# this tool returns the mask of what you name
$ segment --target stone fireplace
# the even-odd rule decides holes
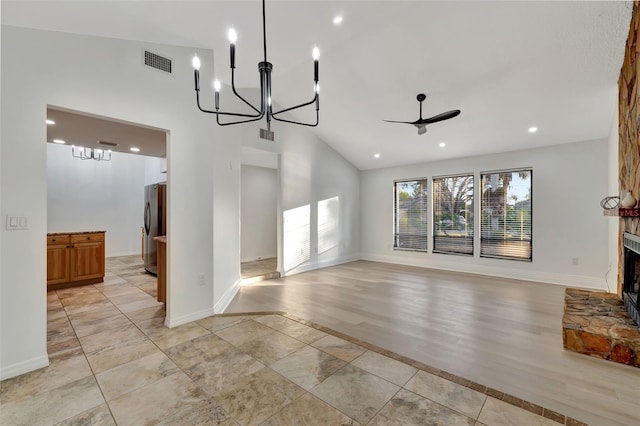
[[[640,367],[640,236],[625,232],[623,240],[624,253],[623,259],[622,299],[616,294],[567,288],[565,294],[565,310],[563,318],[563,342],[564,348],[571,351],[625,364]]]
[[[623,236],[623,255],[622,298],[616,294],[568,288],[565,293],[565,309],[562,323],[564,348],[571,351],[640,368],[640,236],[625,232]]]
[[[623,258],[624,258],[623,271],[622,295],[623,301],[629,313],[637,325],[640,325],[640,236],[624,232],[623,245],[624,249]]]
[[[640,299],[639,291],[640,281],[640,236],[638,231],[640,204],[628,215],[619,216],[617,294],[571,289],[567,289],[565,295],[565,311],[563,319],[563,342],[565,349],[580,353],[629,365],[640,367]],[[625,50],[625,55],[618,82],[618,191],[630,191],[636,200],[640,199],[640,21],[640,1],[634,1],[630,28]]]

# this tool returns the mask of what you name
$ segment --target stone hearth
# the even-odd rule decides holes
[[[623,303],[616,294],[589,291],[574,289],[566,289],[565,296],[565,310],[563,318],[563,339],[564,349],[624,364],[640,367],[640,329],[632,320]]]

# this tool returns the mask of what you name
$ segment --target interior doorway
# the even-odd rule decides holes
[[[82,258],[84,267],[91,269],[99,279],[91,283],[95,288],[96,296],[120,295],[112,303],[130,308],[133,303],[142,306],[160,306],[165,300],[159,300],[160,290],[156,276],[146,273],[143,261],[144,244],[141,240],[141,231],[145,224],[145,186],[167,181],[167,157],[168,131],[139,124],[55,106],[47,106],[47,233],[69,235],[72,240],[78,240],[78,234],[100,237],[101,248]],[[69,283],[61,283],[59,276],[55,283],[48,277],[48,290],[58,290],[58,285],[77,286],[86,284],[72,280],[74,275],[71,270]],[[47,267],[48,275],[54,260],[64,258],[50,254],[48,244]],[[69,262],[71,269],[80,267],[77,259]]]
[[[280,277],[278,269],[278,199],[279,189],[278,154],[271,152],[247,147],[243,147],[241,162],[241,192],[240,199],[241,221],[240,225],[241,231],[241,277],[243,285]]]

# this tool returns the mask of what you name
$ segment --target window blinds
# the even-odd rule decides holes
[[[447,253],[473,255],[474,222],[473,215],[473,174],[447,177],[433,178],[433,219],[434,223],[433,246],[433,253]]]
[[[481,174],[482,187],[481,192],[481,244],[480,257],[486,257],[525,260],[532,261],[532,170],[515,170],[485,173]]]
[[[426,178],[421,180],[399,181],[394,183],[394,248],[422,251],[427,251],[427,238],[428,216],[427,191],[428,183]]]

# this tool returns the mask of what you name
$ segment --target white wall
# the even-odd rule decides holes
[[[145,185],[166,180],[166,174],[160,173],[163,159],[159,158],[117,152],[113,152],[111,161],[80,160],[71,156],[71,146],[47,143],[47,232],[66,232],[104,230],[106,234],[105,248],[107,257],[140,254],[140,228],[143,224],[144,190]]]
[[[358,170],[304,127],[274,125],[279,142],[273,143],[257,139],[258,126],[218,127],[213,117],[196,110],[191,57],[195,51],[200,58],[202,82],[209,81],[213,74],[213,52],[206,50],[26,29],[2,25],[2,96],[0,200],[2,219],[8,214],[28,217],[29,229],[25,231],[0,231],[0,378],[8,378],[46,365],[46,248],[47,214],[46,135],[45,121],[47,106],[51,105],[137,123],[169,131],[167,148],[168,218],[167,325],[173,326],[223,311],[237,291],[240,280],[240,162],[242,144],[280,154],[278,211],[306,205],[310,208],[309,241],[315,247],[318,239],[318,203],[325,199],[338,198],[329,211],[335,214],[335,247],[324,253],[311,252],[308,259],[286,272],[291,273],[359,258],[360,245],[360,182]],[[145,48],[174,59],[174,73],[170,76],[142,65],[142,53]],[[278,252],[300,248],[282,244],[282,219],[278,216]]]
[[[277,257],[277,199],[278,187],[277,170],[269,168],[241,165],[241,262]]]
[[[224,155],[216,155],[214,166],[214,197],[215,201],[214,222],[214,271],[224,276],[238,276],[233,285],[218,289],[218,280],[214,281],[214,292],[216,296],[215,312],[223,312],[239,289],[240,281],[239,277],[240,265],[226,260],[218,253],[240,253],[240,167],[248,152],[266,151],[279,155],[277,209],[278,270],[285,276],[309,270],[360,259],[360,171],[305,127],[272,122],[272,128],[275,132],[275,141],[267,141],[259,138],[259,128],[264,126],[264,121],[258,124],[226,127],[222,129],[239,129],[241,133],[230,139],[223,139],[218,147],[225,150]],[[318,242],[318,206],[324,200],[337,198],[338,203],[332,203],[334,216],[332,222],[335,226],[335,247],[322,253],[315,253]],[[311,214],[306,233],[307,248],[300,240],[293,241],[284,237],[283,216],[287,211],[307,205]],[[303,260],[288,268],[283,267],[283,259],[293,253],[302,252],[309,254]],[[223,87],[221,94],[225,103],[232,102],[229,87]],[[257,97],[257,91],[249,90],[241,94],[250,101]],[[210,77],[201,68],[201,77],[203,81]],[[203,97],[210,100],[212,93],[205,93]]]
[[[277,123],[273,123],[272,128],[275,132],[275,143],[258,138],[259,126],[246,126],[243,130],[242,142],[243,146],[279,153],[280,191],[278,201],[278,227],[279,249],[278,257],[279,269],[285,276],[313,269],[360,259],[360,171],[329,146],[310,132],[306,127]],[[291,238],[285,235],[286,227],[282,219],[295,209],[300,207],[309,209],[307,226]],[[317,248],[323,246],[318,236],[323,234],[323,224],[318,222],[318,211],[331,199],[332,248],[323,252]],[[283,264],[284,260],[294,258],[295,261]]]
[[[619,179],[619,110],[618,112],[619,104],[617,98],[614,107],[614,114],[608,142],[608,196],[620,196]],[[609,292],[616,293],[618,280],[620,238],[619,233],[620,219],[617,217],[606,217],[608,228],[608,242],[609,272],[606,277],[607,289]]]
[[[362,172],[362,236],[363,258],[367,259],[530,280],[582,287],[605,289],[604,277],[608,267],[608,219],[603,218],[599,202],[608,193],[607,140],[597,140],[544,148],[375,170]],[[393,212],[393,179],[424,177],[474,172],[478,182],[478,172],[524,167],[533,167],[533,262],[525,262],[480,258],[477,249],[475,257],[456,256],[441,254],[394,251],[392,234]],[[578,265],[571,264],[574,257],[578,259]],[[476,223],[476,234],[480,226]]]
[[[238,274],[224,270],[214,276],[213,208],[215,188],[213,182],[214,176],[225,177],[224,170],[216,174],[212,167],[229,161],[228,147],[220,147],[218,139],[233,139],[233,131],[222,131],[213,121],[195,108],[191,57],[196,50],[204,67],[213,68],[213,53],[206,50],[25,29],[2,25],[2,78],[1,169],[0,193],[3,219],[7,214],[28,216],[29,229],[25,231],[2,231],[0,254],[0,377],[5,378],[46,365],[46,244],[47,222],[46,133],[45,123],[47,104],[138,123],[170,131],[168,147],[168,285],[167,324],[174,325],[211,314],[214,306],[214,288],[221,292],[234,283]],[[168,75],[141,65],[144,47],[174,59],[174,75]],[[216,253],[216,263],[239,263],[239,251]],[[198,285],[201,274],[204,278],[205,286]]]

